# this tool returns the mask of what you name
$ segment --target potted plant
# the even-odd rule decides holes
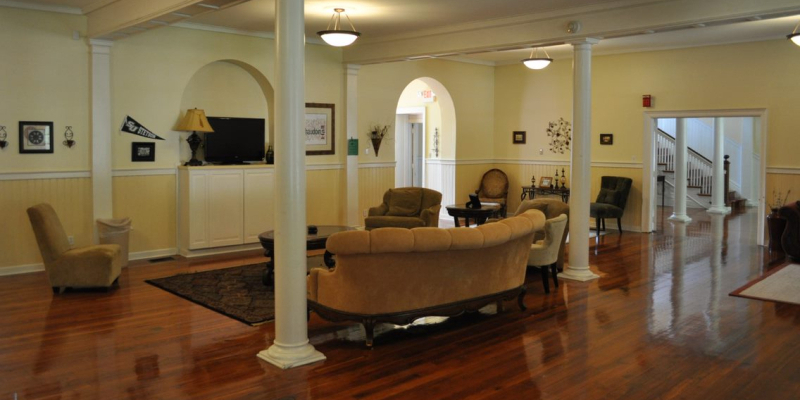
[[[385,125],[375,124],[370,127],[369,137],[372,143],[375,154],[377,157],[380,146],[382,140],[387,134],[389,126]]]

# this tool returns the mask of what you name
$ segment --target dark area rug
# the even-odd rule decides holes
[[[255,326],[270,321],[274,319],[274,290],[262,284],[262,278],[265,268],[265,263],[237,267],[176,275],[170,277],[148,280],[146,282],[183,298],[250,325]]]

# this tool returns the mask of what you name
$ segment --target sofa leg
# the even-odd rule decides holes
[[[595,219],[596,227],[597,236],[599,236],[600,230],[600,223],[601,219],[596,217]]]
[[[54,294],[60,294],[59,291],[60,293],[60,288],[58,287],[52,287],[52,290]]]
[[[554,263],[550,266],[554,285],[557,289],[558,285],[557,274],[558,274],[557,267],[557,263],[558,262]]]
[[[361,322],[365,329],[366,338],[365,343],[367,347],[371,349],[373,347],[374,333],[374,329],[375,321],[371,319],[365,319]]]
[[[617,218],[618,228],[618,230],[620,234],[622,233],[621,224],[621,218]]]
[[[504,310],[504,304],[502,300],[498,300],[496,303],[496,313],[499,314],[503,312]]]
[[[520,289],[520,292],[518,296],[518,302],[519,308],[524,312],[527,308],[524,303],[524,298],[526,294],[527,291],[526,286],[523,285]]]
[[[549,294],[550,290],[549,289],[549,281],[548,272],[549,266],[542,266],[540,267],[539,267],[541,274],[542,281],[545,293]]]

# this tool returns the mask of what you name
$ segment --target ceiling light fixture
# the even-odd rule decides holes
[[[545,52],[545,57],[538,57],[538,48],[536,48],[531,51],[530,57],[522,60],[522,61],[527,68],[536,70],[540,70],[548,66],[553,60],[547,53],[546,50],[542,50]],[[534,55],[534,51],[537,53]]]
[[[800,27],[800,21],[793,31],[792,34],[787,35],[787,38],[797,45],[800,46],[800,33],[797,32]]]
[[[340,28],[340,21],[341,15],[346,10],[342,8],[335,8],[333,14],[326,30],[317,32],[318,35],[327,43],[332,46],[339,47],[350,45],[360,36],[360,32],[356,31],[352,23],[346,13],[345,16],[352,30],[345,30]],[[331,24],[333,24],[333,29],[331,29]]]

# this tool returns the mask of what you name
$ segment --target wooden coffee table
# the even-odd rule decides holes
[[[477,225],[483,224],[490,217],[496,216],[496,214],[502,207],[498,204],[482,204],[481,209],[472,208],[468,208],[466,204],[458,204],[446,206],[447,213],[454,218],[455,224],[456,227],[460,227],[459,218],[464,218],[467,228],[470,224],[470,219],[473,219]]]
[[[327,240],[333,233],[356,230],[355,228],[344,226],[319,225],[316,234],[308,234],[306,239],[307,245],[307,250],[316,250],[325,249]],[[267,268],[262,279],[263,283],[268,286],[274,286],[274,262],[275,258],[274,237],[274,230],[262,232],[259,236],[260,243],[265,250],[265,257],[271,258],[267,263]],[[332,258],[332,254],[326,250],[323,257],[325,265],[329,268],[334,266],[335,262]]]

